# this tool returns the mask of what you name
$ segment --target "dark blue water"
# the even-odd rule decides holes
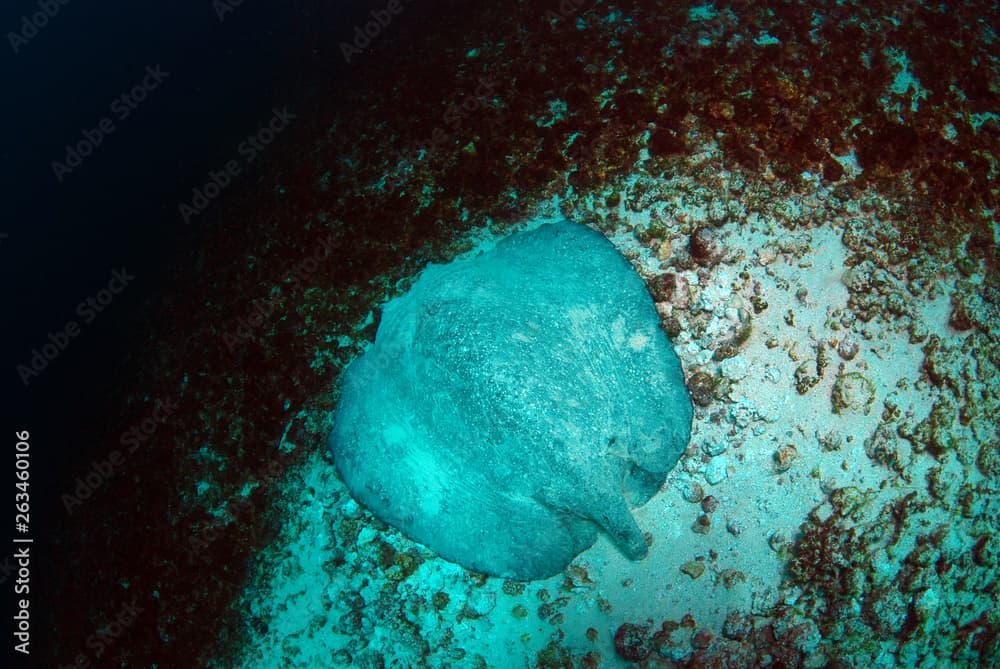
[[[191,189],[203,185],[208,174],[231,158],[239,141],[265,123],[276,105],[304,106],[309,88],[321,80],[334,89],[340,60],[335,43],[319,40],[325,29],[334,34],[364,8],[307,2],[284,4],[244,2],[227,10],[222,3],[96,2],[76,0],[48,6],[48,19],[39,19],[40,5],[28,1],[6,6],[0,21],[5,36],[0,51],[4,95],[2,165],[3,213],[0,217],[0,261],[4,274],[4,313],[10,319],[4,333],[4,383],[12,391],[11,415],[46,433],[47,448],[66,451],[63,458],[46,458],[45,467],[82,457],[90,446],[73,430],[78,418],[99,409],[103,389],[114,386],[114,364],[128,349],[137,306],[162,294],[164,273],[197,239],[197,226],[210,224],[208,215],[186,226],[178,213],[178,203],[191,199]],[[80,329],[38,375],[19,373],[16,366],[29,364],[34,352],[55,341],[72,320]],[[115,270],[136,277],[107,303],[109,283]],[[25,28],[24,17],[33,17],[40,29]],[[72,158],[68,146],[90,154]],[[98,299],[97,308],[85,304],[88,298]]]
[[[318,83],[335,92],[342,61],[335,41],[321,39],[324,34],[341,34],[365,8],[355,3],[262,3],[247,0],[229,10],[208,0],[180,2],[66,0],[44,5],[21,0],[4,4],[0,18],[0,80],[3,92],[0,157],[0,266],[3,276],[4,429],[31,431],[33,535],[41,540],[56,532],[51,513],[62,512],[59,496],[90,461],[112,448],[89,427],[114,408],[117,364],[134,349],[138,313],[155,313],[155,305],[170,289],[167,277],[199,241],[199,227],[213,224],[208,214],[185,226],[177,204],[191,199],[191,188],[203,186],[209,173],[233,157],[240,140],[266,123],[274,107],[291,106],[303,114]],[[71,158],[69,146],[87,154]]]

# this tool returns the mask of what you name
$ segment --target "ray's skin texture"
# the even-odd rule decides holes
[[[386,305],[373,347],[346,369],[330,444],[338,469],[356,499],[384,520],[448,559],[480,572],[523,579],[545,578],[562,570],[578,553],[592,546],[602,528],[627,557],[640,560],[646,553],[646,541],[628,506],[646,502],[658,489],[688,443],[693,411],[679,361],[661,328],[651,297],[630,264],[602,235],[584,226],[567,221],[512,235],[479,257],[427,268],[408,293]]]

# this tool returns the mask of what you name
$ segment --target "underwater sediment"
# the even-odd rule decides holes
[[[200,303],[172,305],[147,327],[148,347],[122,415],[142,412],[147,396],[178,397],[178,412],[155,436],[166,448],[144,450],[147,475],[116,479],[80,512],[93,523],[89,541],[99,547],[159,537],[134,553],[67,559],[93,579],[73,585],[82,603],[90,589],[120,590],[123,577],[154,611],[130,632],[128,666],[533,667],[865,667],[997,666],[1000,653],[998,590],[1000,453],[997,416],[1000,325],[996,209],[1000,86],[995,5],[785,3],[769,9],[749,3],[705,4],[581,2],[456,9],[446,29],[412,6],[389,27],[398,32],[357,62],[357,87],[347,100],[316,109],[296,132],[295,148],[275,147],[239,201],[222,206],[180,281]],[[380,305],[403,292],[423,267],[495,242],[522,224],[567,218],[592,221],[642,275],[682,364],[695,409],[691,443],[664,486],[635,516],[653,538],[645,559],[631,563],[603,539],[553,578],[526,582],[485,576],[449,563],[375,518],[350,497],[324,447],[341,372],[374,339]],[[79,646],[103,612],[89,607],[83,622],[66,624],[66,644]]]

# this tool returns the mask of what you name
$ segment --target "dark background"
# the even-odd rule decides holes
[[[59,11],[15,54],[7,33],[21,33],[23,18],[41,10],[37,2],[17,0],[0,9],[0,79],[3,93],[1,162],[0,265],[3,276],[4,449],[9,458],[6,500],[12,501],[14,432],[30,431],[33,560],[32,597],[35,602],[45,585],[45,545],[53,531],[52,513],[64,513],[59,498],[94,458],[116,448],[89,432],[90,418],[115,401],[116,363],[129,353],[131,325],[143,303],[155,302],[168,288],[170,272],[199,241],[199,226],[211,225],[211,216],[201,214],[186,226],[178,213],[178,203],[190,201],[192,188],[203,186],[209,173],[237,156],[238,143],[268,122],[275,106],[308,115],[311,101],[321,94],[335,97],[345,63],[338,45],[377,3],[302,0],[283,4],[245,0],[220,21],[211,1],[154,2],[150,0],[77,0],[51,5]],[[16,370],[72,319],[80,325],[81,333],[25,388]],[[50,164],[65,160],[67,144],[76,144],[106,116],[116,127],[83,162],[59,183]],[[86,325],[75,310],[79,303],[106,287],[114,269],[124,268],[137,278],[93,321]],[[141,82],[148,66],[170,73],[123,121],[111,109],[112,102]],[[4,521],[11,534],[15,511],[8,504]],[[5,595],[12,594],[13,578],[0,575]],[[12,552],[9,544],[0,549],[0,563]],[[45,635],[36,628],[32,644],[42,643]],[[10,635],[5,635],[5,654],[10,648]]]
[[[75,417],[86,414],[104,387],[113,382],[114,361],[127,349],[129,317],[139,302],[157,297],[168,269],[198,238],[198,225],[211,225],[211,216],[197,216],[186,226],[178,212],[178,203],[190,201],[192,188],[203,186],[210,173],[238,155],[236,147],[248,134],[267,124],[273,108],[287,105],[300,115],[318,86],[334,88],[343,62],[337,43],[366,9],[358,3],[265,3],[246,0],[220,22],[210,0],[176,3],[70,1],[15,55],[6,34],[21,31],[21,17],[39,10],[33,1],[9,4],[0,18],[4,38],[0,48],[4,96],[2,163],[3,210],[0,214],[0,265],[4,274],[4,377],[9,392],[10,426],[23,425],[32,431],[37,455],[33,465],[36,478],[60,462],[95,448],[74,431]],[[15,368],[24,363],[72,318],[82,330],[26,389]],[[59,184],[51,162],[65,160],[66,146],[82,140],[84,129],[94,129],[103,117],[110,117],[116,129]],[[76,313],[77,304],[106,287],[113,269],[123,267],[138,278],[88,325]],[[142,81],[148,67],[158,66],[170,75],[122,121],[110,108],[113,101]]]

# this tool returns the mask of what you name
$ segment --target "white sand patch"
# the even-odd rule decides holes
[[[702,369],[729,381],[728,396],[696,411],[689,453],[670,474],[660,493],[635,513],[638,524],[654,537],[648,557],[635,563],[625,559],[604,536],[560,577],[528,583],[522,594],[505,592],[503,579],[476,577],[413,544],[393,530],[371,531],[372,521],[350,500],[329,459],[317,453],[289,478],[283,499],[284,532],[259,562],[257,574],[243,599],[248,620],[258,621],[241,667],[349,666],[377,653],[388,667],[476,667],[477,655],[491,668],[534,666],[535,657],[557,634],[575,654],[599,651],[603,667],[626,667],[613,648],[613,634],[621,623],[694,617],[698,625],[718,632],[729,609],[763,614],[780,599],[794,601],[796,592],[781,589],[787,548],[810,513],[835,487],[852,486],[889,498],[903,486],[889,468],[872,462],[864,443],[878,427],[885,399],[921,419],[931,408],[930,392],[919,383],[921,354],[905,333],[876,322],[841,323],[849,295],[841,279],[848,254],[840,239],[843,223],[838,220],[792,232],[771,216],[757,213],[718,228],[726,256],[721,265],[678,270],[636,240],[630,229],[648,224],[650,208],[704,219],[705,202],[689,211],[661,200],[617,224],[610,238],[645,273],[671,270],[693,293],[688,306],[670,305],[684,327],[674,344],[689,375]],[[843,373],[859,373],[875,387],[871,410],[834,413],[831,397],[836,377]],[[752,296],[767,301],[767,307],[752,317],[752,333],[734,356],[719,361],[712,356],[719,339],[736,327]],[[949,308],[947,295],[915,307],[928,331],[945,334]],[[376,564],[381,544],[422,556],[423,563],[401,579],[399,564]],[[715,499],[708,532],[694,532],[703,504],[683,498],[696,486]],[[648,344],[647,334],[626,332],[610,323],[614,342],[639,350]],[[835,348],[847,336],[859,343],[857,357],[842,360]],[[675,220],[666,227],[674,250],[683,249],[686,238]],[[803,202],[794,196],[782,211],[803,216]],[[555,220],[561,203],[556,198],[539,208]],[[680,570],[688,562],[705,568],[696,580]],[[592,316],[583,309],[569,318],[578,323]],[[484,235],[476,249],[490,248],[495,240]],[[369,528],[344,537],[344,526]],[[675,649],[679,657],[690,650],[686,640]]]

